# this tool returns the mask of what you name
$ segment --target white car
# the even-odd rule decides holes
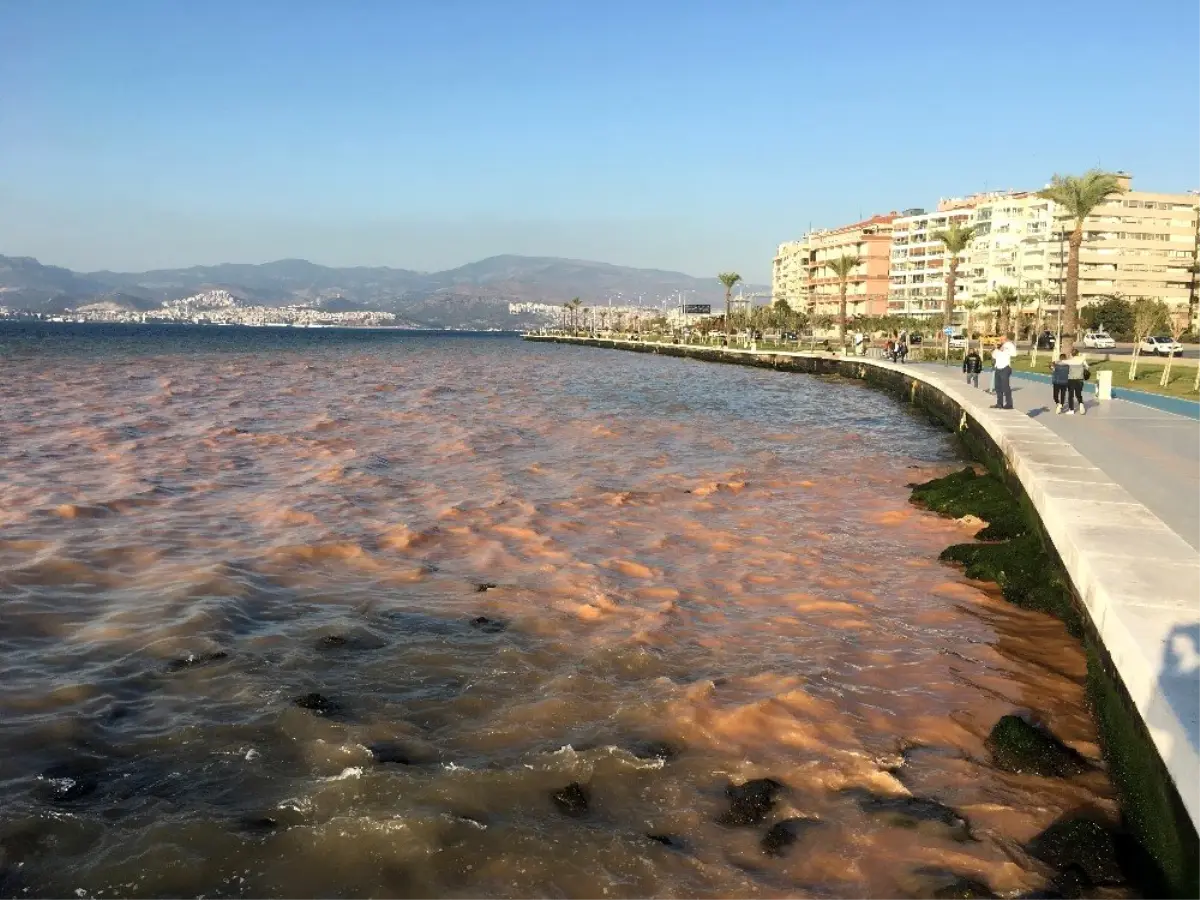
[[[1104,349],[1111,349],[1115,347],[1115,342],[1111,336],[1104,332],[1087,332],[1083,338],[1083,344],[1085,348]]]
[[[1171,355],[1181,355],[1183,351],[1182,345],[1167,336],[1151,336],[1142,341],[1139,346],[1142,353],[1149,353],[1166,356]]]

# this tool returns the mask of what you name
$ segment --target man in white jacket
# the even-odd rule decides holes
[[[1011,363],[1016,351],[1013,342],[1006,336],[1005,341],[992,352],[994,369],[993,377],[996,402],[994,408],[1003,409],[1013,409],[1013,399],[1011,385],[1011,376],[1012,372]]]

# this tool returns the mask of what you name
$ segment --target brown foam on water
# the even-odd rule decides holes
[[[236,350],[0,360],[0,429],[5,437],[0,517],[0,801],[25,845],[57,848],[25,862],[22,877],[42,895],[105,891],[110,895],[896,896],[931,892],[926,866],[985,881],[998,893],[1038,889],[1047,875],[1019,846],[1068,809],[1116,806],[1103,770],[1065,782],[994,770],[983,741],[1000,715],[1030,709],[1088,758],[1100,754],[1085,702],[1085,658],[1059,622],[1015,608],[936,560],[946,544],[966,539],[964,526],[910,507],[905,484],[957,467],[948,436],[901,414],[888,398],[846,385],[764,371],[679,366],[668,360],[464,340],[449,354],[435,338],[356,348],[332,343],[266,353]],[[975,842],[891,824],[866,814],[848,791],[938,799],[970,819]],[[36,774],[84,748],[105,763],[97,792],[54,820],[33,788]],[[719,825],[727,782],[770,776],[788,787],[764,825],[740,830]],[[792,814],[825,823],[782,857],[766,857],[758,844],[767,825]],[[562,816],[548,797],[574,780],[587,785],[592,807],[581,821]],[[678,754],[666,761],[634,754],[639,741],[665,741]],[[648,840],[645,833],[674,834],[686,852]],[[329,702],[319,713],[294,704],[314,693]]]

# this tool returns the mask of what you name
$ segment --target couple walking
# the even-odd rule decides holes
[[[1086,406],[1083,400],[1083,383],[1090,378],[1090,371],[1085,358],[1076,348],[1071,357],[1061,354],[1058,361],[1051,363],[1053,396],[1057,414],[1064,414],[1064,400],[1068,406],[1066,414],[1070,415],[1074,414],[1077,402],[1081,416],[1086,414]]]
[[[1011,384],[1012,368],[1012,360],[1018,351],[1010,336],[1006,336],[1004,341],[992,351],[993,365],[993,387],[996,397],[996,403],[992,408],[1003,409],[1013,409],[1013,400]],[[978,352],[971,348],[964,358],[963,371],[967,376],[967,382],[979,387],[979,375],[982,371],[983,361]]]

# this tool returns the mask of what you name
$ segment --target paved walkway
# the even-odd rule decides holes
[[[1085,395],[1088,415],[1056,415],[1053,409],[1051,385],[1013,377],[1014,411],[1034,419],[1064,440],[1138,500],[1195,549],[1200,551],[1200,422],[1118,399],[1100,403],[1093,395]],[[931,363],[915,363],[911,366],[943,377],[950,382],[959,381],[964,390],[972,391],[957,368]],[[993,396],[981,393],[981,401],[991,404]],[[988,384],[990,376],[985,372],[980,384]]]

